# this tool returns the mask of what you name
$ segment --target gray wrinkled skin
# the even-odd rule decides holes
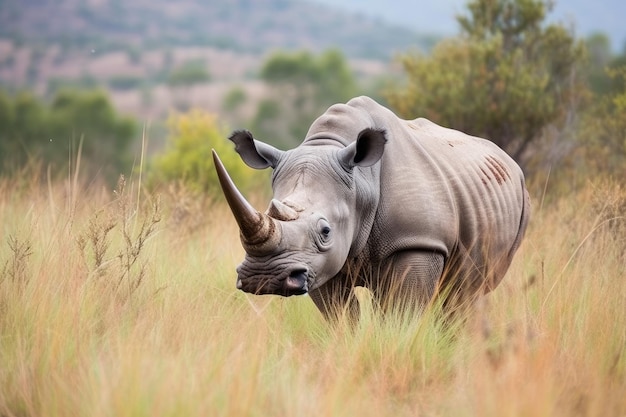
[[[425,119],[403,120],[368,97],[358,97],[346,103],[332,106],[314,122],[301,146],[288,151],[281,151],[253,138],[249,132],[237,131],[230,137],[243,160],[253,168],[273,168],[273,199],[266,213],[275,225],[271,239],[263,246],[257,240],[242,238],[247,255],[237,270],[237,286],[244,291],[256,294],[298,295],[308,293],[325,316],[331,316],[341,309],[355,310],[354,286],[367,286],[381,305],[404,303],[420,308],[427,304],[440,289],[445,288],[448,298],[457,302],[494,289],[504,276],[523,237],[530,213],[529,201],[521,169],[509,156],[492,142],[439,126]]]

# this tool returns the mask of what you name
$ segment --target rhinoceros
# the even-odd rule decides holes
[[[335,104],[313,122],[303,142],[294,149],[283,151],[257,139],[247,130],[236,131],[229,137],[245,164],[256,169],[273,168],[272,182],[273,196],[265,213],[258,212],[238,190],[214,150],[213,158],[223,192],[240,230],[240,239],[247,255],[237,269],[237,288],[251,294],[301,295],[307,293],[322,313],[332,319],[338,312],[359,309],[353,288],[360,286],[368,288],[379,305],[403,304],[422,309],[437,295],[446,294],[446,300],[469,300],[494,289],[502,280],[524,235],[530,214],[529,199],[522,170],[514,160],[492,142],[438,125],[424,118],[405,121],[370,97],[352,98],[347,104]]]

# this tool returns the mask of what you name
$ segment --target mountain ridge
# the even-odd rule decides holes
[[[129,2],[118,0],[23,0],[19,3],[0,0],[0,38],[9,38],[28,43],[60,43],[69,47],[107,49],[130,47],[141,48],[188,46],[209,46],[246,52],[260,53],[272,49],[308,49],[315,52],[335,46],[351,57],[388,59],[398,52],[410,48],[427,49],[434,41],[432,37],[364,15],[337,11],[328,6],[308,1],[272,0],[216,0],[206,3],[201,0],[181,0],[174,3],[163,0],[136,0]]]

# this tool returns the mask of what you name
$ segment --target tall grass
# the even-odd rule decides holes
[[[431,312],[421,317],[377,316],[366,291],[358,292],[363,314],[357,327],[326,324],[307,297],[282,298],[246,295],[235,290],[235,267],[242,257],[237,230],[226,207],[176,189],[164,192],[160,201],[142,192],[130,181],[119,184],[115,191],[92,186],[87,192],[70,183],[40,187],[33,181],[0,183],[0,274],[0,416],[265,416],[269,415],[398,416],[432,415],[469,416],[602,416],[626,414],[626,255],[624,208],[626,193],[616,185],[591,185],[577,194],[545,205],[535,204],[535,212],[525,241],[504,281],[464,322],[445,325]]]

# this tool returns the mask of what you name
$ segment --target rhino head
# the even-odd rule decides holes
[[[347,259],[360,227],[360,217],[357,192],[354,179],[354,170],[376,164],[382,156],[386,139],[383,130],[365,129],[346,144],[330,138],[311,141],[289,151],[282,151],[255,139],[249,131],[235,131],[229,139],[236,144],[236,150],[247,165],[256,169],[274,168],[272,183],[273,197],[265,213],[255,210],[237,189],[215,152],[213,156],[222,190],[240,229],[240,238],[246,253],[245,259],[237,268],[237,288],[255,294],[300,295],[319,287],[339,272]]]

